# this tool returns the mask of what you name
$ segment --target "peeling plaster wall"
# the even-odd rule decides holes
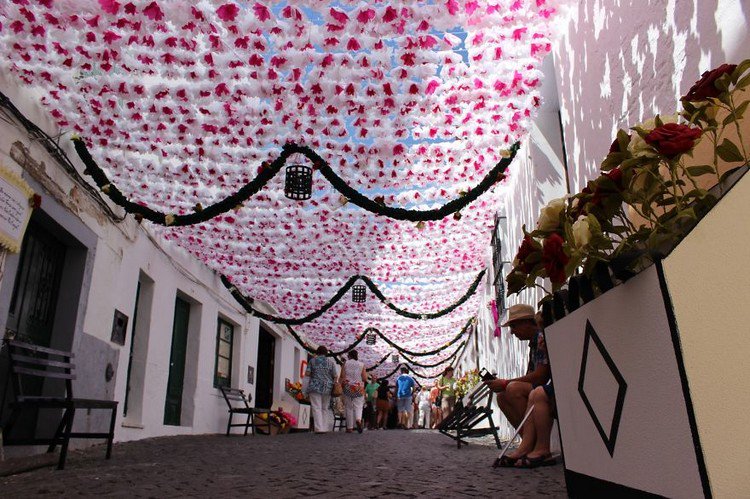
[[[619,128],[627,129],[658,114],[672,114],[677,110],[678,100],[704,72],[726,62],[736,63],[750,56],[750,3],[745,0],[584,0],[570,3],[570,19],[562,29],[562,38],[555,48],[561,114],[571,174],[571,193],[579,192],[588,180],[597,175],[598,168]]]

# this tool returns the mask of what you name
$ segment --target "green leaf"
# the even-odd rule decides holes
[[[655,121],[656,128],[663,126],[663,122],[659,114],[657,114],[654,119]]]
[[[750,83],[750,74],[748,74],[740,79],[737,83],[736,88],[741,89],[747,87]]]
[[[750,103],[750,99],[742,103],[736,107],[735,111],[735,115],[738,120],[742,119],[747,108]]]
[[[725,138],[721,144],[716,149],[718,154],[721,159],[727,162],[734,162],[743,161],[744,158],[735,144],[729,140]]]
[[[686,168],[688,173],[693,176],[698,176],[711,173],[715,173],[713,166],[709,165],[699,165],[695,166],[690,166]]]
[[[741,77],[743,73],[750,69],[750,59],[746,59],[739,63],[733,72],[732,77],[733,81],[737,81],[737,79]]]

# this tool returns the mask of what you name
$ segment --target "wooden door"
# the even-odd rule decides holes
[[[52,333],[66,251],[66,246],[32,219],[29,224],[23,240],[6,326],[18,340],[46,347],[51,346]],[[64,395],[64,385],[60,383],[48,383],[46,387],[43,378],[28,376],[22,378],[24,395],[39,395],[60,396]],[[36,430],[38,418],[38,409],[26,409],[14,430],[16,436],[31,436]],[[6,377],[6,371],[0,372],[0,390],[10,389]],[[8,407],[0,407],[0,414],[8,414]],[[3,394],[6,405],[11,399],[10,394]]]
[[[176,299],[171,348],[168,384],[165,403],[164,424],[180,426],[181,416],[181,408],[185,365],[190,308],[190,303],[178,297]]]
[[[273,386],[274,374],[275,352],[275,337],[270,333],[261,327],[259,334],[257,368],[255,407],[264,408],[272,408],[273,404]]]
[[[7,328],[15,332],[16,339],[41,346],[50,347],[51,339],[66,249],[62,243],[32,220],[29,225],[25,234],[8,315]]]

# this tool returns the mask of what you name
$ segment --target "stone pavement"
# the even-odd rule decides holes
[[[81,451],[71,451],[64,471],[47,468],[0,478],[0,497],[17,498],[35,496],[93,496],[110,495],[126,497],[255,497],[276,498],[313,496],[328,497],[566,497],[562,465],[526,470],[490,467],[498,452],[489,440],[473,439],[471,445],[457,449],[451,440],[433,431],[417,430],[389,430],[347,434],[343,432],[321,435],[302,433],[273,436],[240,436],[208,435],[165,437],[115,444],[111,461],[104,460],[104,448],[100,446]]]

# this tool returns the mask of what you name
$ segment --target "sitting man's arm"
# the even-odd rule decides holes
[[[508,379],[497,379],[483,382],[494,392],[500,392],[504,391],[509,383],[514,382],[524,382],[529,383],[533,386],[544,385],[550,378],[550,368],[549,364],[540,364],[534,371],[518,378]]]

